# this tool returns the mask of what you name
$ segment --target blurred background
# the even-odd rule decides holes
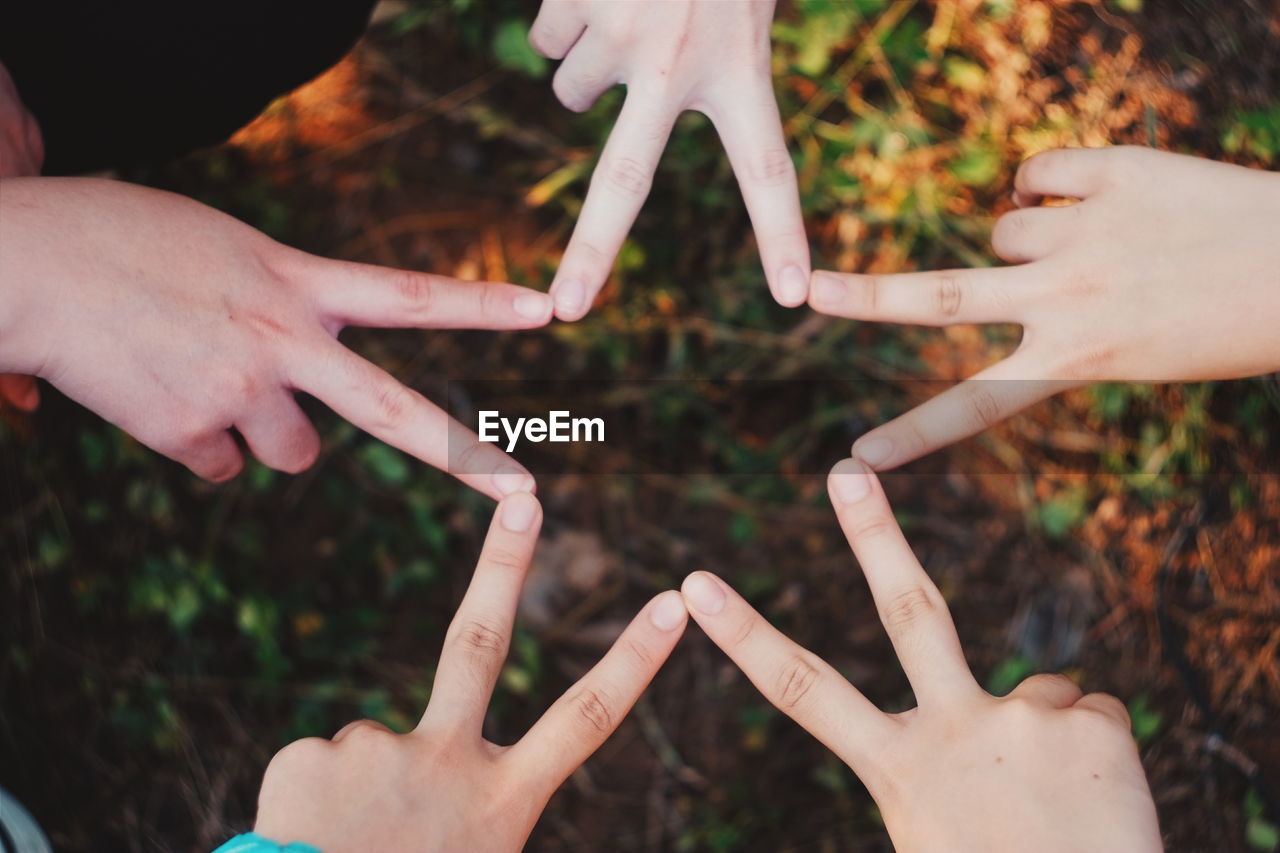
[[[38,414],[0,416],[0,780],[36,813],[60,851],[205,851],[251,824],[262,769],[283,744],[367,716],[404,730],[424,708],[443,631],[472,571],[492,503],[312,406],[326,443],[315,468],[294,478],[252,465],[233,483],[211,487],[46,388]],[[514,334],[347,331],[343,340],[441,403],[452,379],[806,379],[784,407],[772,392],[741,401],[748,414],[718,432],[718,472],[540,476],[548,522],[486,731],[510,743],[602,652],[643,600],[699,568],[723,573],[782,629],[826,657],[886,710],[908,708],[912,699],[829,508],[822,477],[791,463],[797,429],[838,459],[857,435],[924,395],[919,379],[959,380],[1013,348],[1018,328],[918,329],[835,320],[773,304],[731,171],[708,121],[690,113],[679,122],[652,191],[600,304],[583,322]],[[1273,851],[1280,847],[1275,797],[1280,784],[1280,406],[1274,383],[1249,381],[1168,386],[1105,385],[1064,395],[977,439],[884,478],[917,555],[949,599],[975,675],[997,693],[1034,671],[1058,670],[1127,702],[1170,851]],[[1058,145],[1145,144],[1274,169],[1280,159],[1280,5],[1264,1],[796,0],[781,5],[775,31],[775,79],[818,265],[870,272],[994,263],[986,241],[1022,158]],[[382,2],[366,37],[343,63],[271,108],[224,146],[123,178],[179,191],[234,214],[286,243],[324,255],[546,288],[577,216],[596,154],[623,99],[616,89],[583,116],[560,108],[549,87],[551,68],[524,40],[536,4],[520,0]],[[843,765],[769,705],[694,628],[620,731],[551,801],[530,850],[708,851],[888,851],[875,804]],[[656,384],[653,408],[678,414],[699,406],[700,382]]]

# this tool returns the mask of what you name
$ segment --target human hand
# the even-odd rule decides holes
[[[335,340],[343,326],[518,329],[542,326],[552,317],[548,296],[508,284],[465,282],[444,277],[319,258],[281,245],[237,220],[182,196],[120,182],[92,179],[18,178],[4,181],[0,209],[0,370],[38,375],[149,446],[216,482],[233,477],[242,467],[241,453],[227,429],[237,428],[252,453],[267,466],[294,473],[310,466],[319,451],[319,436],[292,397],[296,390],[312,394],[359,428],[442,470],[453,457],[461,481],[493,497],[532,486],[532,477],[493,445],[485,444],[427,400]]]
[[[615,730],[681,637],[688,618],[679,593],[669,590],[652,599],[591,671],[565,693],[519,742],[509,747],[494,745],[481,737],[486,709],[509,646],[518,599],[541,524],[541,509],[532,494],[516,493],[500,502],[469,588],[446,635],[428,707],[416,730],[401,736],[370,720],[349,724],[329,740],[313,738],[287,745],[270,763],[263,782],[255,831],[280,843],[306,842],[330,853],[353,851],[513,851],[521,848],[551,795]]]
[[[898,853],[914,851],[1119,851],[1137,853],[1162,849],[1155,811],[1123,704],[1110,695],[1082,693],[1074,683],[1061,675],[1035,675],[1001,699],[983,692],[970,673],[944,600],[916,559],[896,523],[878,481],[857,461],[838,463],[829,479],[829,492],[844,531],[864,571],[882,621],[915,694],[919,706],[899,714],[883,714],[833,668],[777,631],[721,580],[702,571],[689,576],[681,589],[692,617],[770,701],[836,753],[860,777],[877,804]]]
[[[544,0],[530,32],[530,44],[546,57],[563,60],[552,83],[560,102],[573,111],[586,111],[607,88],[622,82],[628,88],[625,102],[601,155],[577,223],[551,288],[557,317],[565,321],[583,318],[607,278],[615,258],[650,189],[654,173],[676,118],[685,110],[701,111],[712,120],[725,146],[752,221],[770,289],[779,303],[792,308],[805,302],[809,283],[809,249],[800,210],[795,170],[784,139],[771,79],[770,29],[774,10],[774,0]]]
[[[22,102],[7,69],[0,62],[0,178],[38,175],[44,158],[43,140],[38,124]],[[39,391],[33,377],[16,374],[0,374],[0,409],[7,405],[22,411],[33,411],[39,404]]]
[[[1022,342],[1013,355],[857,440],[853,453],[877,469],[891,468],[981,431],[1060,390],[1101,381],[1165,382],[1239,378],[1280,370],[1280,240],[1280,175],[1186,156],[1133,147],[1053,150],[1028,159],[1017,172],[1015,199],[1021,208],[998,219],[991,238],[995,254],[1017,266],[876,276],[815,272],[809,304],[819,312],[863,320],[936,325],[1011,322],[1024,326]],[[1044,197],[1080,199],[1070,206],[1041,206]]]

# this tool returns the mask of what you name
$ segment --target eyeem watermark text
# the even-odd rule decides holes
[[[498,410],[480,410],[478,424],[478,436],[481,442],[500,443],[505,434],[507,452],[512,452],[521,438],[536,443],[547,441],[554,443],[581,442],[604,442],[604,418],[573,417],[568,410],[555,410],[548,412],[547,418],[523,417],[513,419],[503,418]]]

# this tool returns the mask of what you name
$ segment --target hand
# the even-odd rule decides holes
[[[401,736],[370,720],[351,723],[329,740],[313,738],[290,744],[271,761],[263,782],[255,831],[280,843],[307,842],[329,853],[353,851],[516,851],[522,847],[550,796],[615,730],[681,637],[688,618],[679,594],[671,590],[656,596],[632,622],[601,661],[556,703],[515,746],[501,747],[481,738],[486,709],[508,649],[517,602],[541,521],[540,507],[532,495],[517,492],[500,503],[470,586],[446,636],[428,708],[416,730]]]
[[[737,176],[753,224],[769,285],[778,302],[791,308],[804,302],[808,291],[809,251],[800,209],[795,170],[784,139],[771,80],[770,30],[774,9],[774,0],[682,0],[606,2],[599,0],[544,0],[530,33],[531,46],[547,57],[564,60],[553,79],[553,88],[563,105],[578,112],[588,109],[605,90],[620,82],[627,85],[626,101],[603,150],[579,218],[551,288],[557,318],[573,321],[584,316],[607,278],[615,258],[648,193],[654,173],[676,118],[686,109],[707,114],[719,132]]]
[[[1023,342],[1012,356],[857,440],[853,453],[877,469],[891,468],[976,433],[1061,390],[1100,381],[1164,382],[1238,378],[1280,370],[1280,242],[1276,238],[1280,212],[1280,175],[1142,148],[1061,149],[1032,157],[1017,171],[1015,200],[1023,208],[999,218],[991,238],[996,255],[1018,266],[876,276],[815,273],[810,304],[820,312],[856,319],[932,325],[1014,322],[1024,326]],[[1070,206],[1040,206],[1045,197],[1080,199]]]
[[[896,851],[918,851],[1119,851],[1137,853],[1162,849],[1155,811],[1123,705],[1110,695],[1085,695],[1065,676],[1033,675],[1003,699],[985,693],[970,674],[944,599],[913,556],[873,475],[857,461],[845,460],[832,471],[828,487],[841,524],[864,571],[882,620],[918,701],[918,707],[897,715],[883,714],[828,664],[783,636],[719,579],[701,571],[686,578],[682,591],[692,617],[770,701],[836,753],[860,777],[880,809]]]
[[[544,325],[552,315],[548,296],[508,284],[464,282],[443,277],[318,258],[277,243],[235,219],[178,195],[114,181],[89,179],[22,178],[3,181],[0,213],[0,370],[36,374],[151,447],[213,481],[227,480],[242,469],[242,456],[227,429],[237,428],[254,456],[268,466],[293,473],[309,467],[319,451],[319,437],[293,398],[295,390],[312,394],[358,427],[440,469],[452,460],[459,479],[493,497],[532,486],[532,478],[492,444],[483,444],[432,403],[336,342],[337,333],[348,324],[390,327],[520,329]]]
[[[43,139],[38,124],[22,102],[6,68],[0,63],[0,178],[38,175],[44,159]],[[0,373],[0,409],[7,405],[22,411],[33,411],[39,404],[39,393],[34,377]]]

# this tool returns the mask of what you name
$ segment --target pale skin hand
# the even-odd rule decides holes
[[[341,729],[332,740],[308,739],[287,746],[270,763],[263,782],[255,831],[280,843],[305,842],[331,853],[377,851],[517,851],[522,847],[550,796],[615,730],[677,643],[687,622],[687,612],[677,591],[662,592],[645,606],[602,659],[583,679],[565,693],[517,744],[504,748],[482,738],[485,712],[508,649],[518,598],[541,523],[541,511],[534,496],[517,492],[500,503],[470,586],[448,631],[428,707],[416,730],[401,736],[372,721],[359,721]]]
[[[687,577],[682,590],[691,616],[770,701],[838,755],[859,776],[878,805],[898,853],[949,851],[964,853],[1112,851],[1130,853],[1162,850],[1155,810],[1122,702],[1105,694],[1084,695],[1070,679],[1055,675],[1032,676],[1002,699],[981,690],[969,671],[945,602],[912,553],[873,474],[859,462],[846,459],[832,471],[828,487],[842,527],[864,571],[881,618],[915,694],[919,707],[894,715],[882,713],[833,668],[777,631],[719,578],[700,572]]]
[[[551,288],[557,318],[574,321],[585,315],[607,278],[617,254],[651,187],[652,178],[676,118],[687,109],[709,116],[724,143],[752,221],[770,289],[779,303],[792,308],[803,303],[808,293],[810,258],[799,202],[795,170],[783,135],[770,72],[770,33],[774,0],[544,0],[530,33],[531,46],[547,57],[563,60],[553,80],[554,91],[565,106],[578,112],[588,109],[605,90],[620,82],[628,87],[625,103],[603,150],[577,224]]]
[[[67,178],[18,178],[2,181],[0,207],[0,370],[39,376],[146,444],[213,482],[229,479],[240,471],[244,460],[228,429],[238,429],[253,455],[270,467],[294,473],[312,465],[321,444],[314,429],[293,398],[296,390],[313,395],[358,427],[433,466],[455,470],[463,482],[493,497],[533,486],[529,474],[493,445],[483,443],[430,402],[336,341],[343,326],[514,329],[538,327],[551,320],[548,296],[507,284],[474,282],[319,258],[282,245],[229,216],[178,195],[114,181]]]
[[[38,175],[44,160],[43,138],[38,124],[22,102],[6,68],[0,63],[0,179]],[[39,392],[34,378],[30,376],[0,373],[0,410],[7,404],[21,411],[32,411],[39,405]]]
[[[904,415],[869,432],[854,444],[854,454],[878,469],[888,469],[972,435],[1061,390],[1101,381],[1192,381],[1248,377],[1280,369],[1280,231],[1280,175],[1141,147],[1054,150],[1029,158],[1017,172],[1015,199],[1021,208],[998,219],[992,237],[995,254],[1017,266],[877,276],[816,272],[809,304],[819,312],[862,320],[935,325],[1007,322],[1023,325],[1023,341],[1012,355]],[[1045,196],[1079,200],[1067,206],[1041,206]]]

